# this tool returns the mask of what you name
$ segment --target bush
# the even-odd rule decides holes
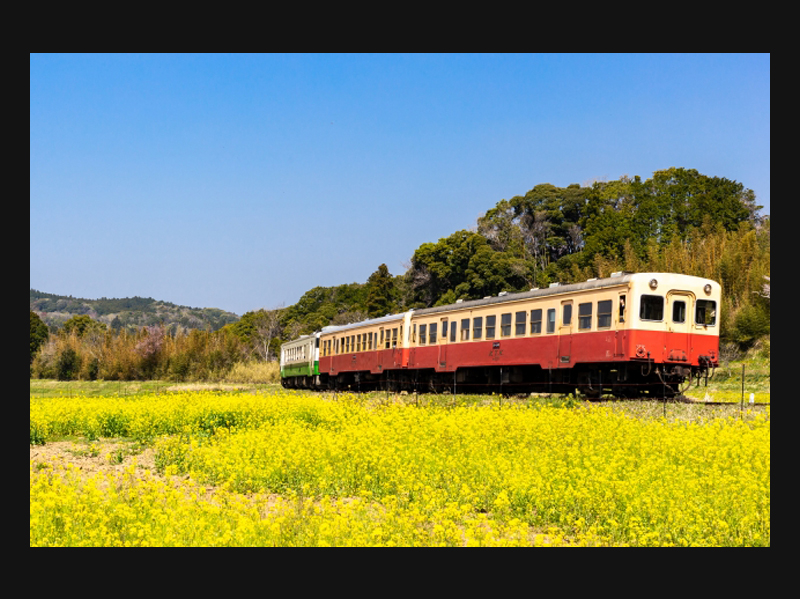
[[[224,382],[259,384],[259,383],[274,384],[280,382],[280,370],[278,362],[252,361],[254,362],[242,362],[236,363],[224,378]]]
[[[56,361],[56,377],[60,380],[72,380],[76,378],[80,370],[80,358],[76,351],[70,347],[65,347],[60,353]]]

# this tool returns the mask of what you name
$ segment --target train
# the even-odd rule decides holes
[[[640,273],[618,272],[606,277],[499,295],[399,313],[345,325],[329,326],[281,345],[280,357],[281,382],[284,387],[323,390],[523,394],[528,393],[577,393],[587,397],[675,397],[692,384],[706,383],[719,363],[719,343],[721,286],[713,280],[675,273]]]

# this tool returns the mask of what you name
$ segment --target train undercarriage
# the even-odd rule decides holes
[[[655,364],[648,361],[637,362],[578,365],[572,368],[544,369],[539,366],[493,366],[462,368],[451,372],[438,372],[433,369],[389,370],[379,374],[368,372],[344,372],[337,375],[322,374],[318,376],[292,377],[283,380],[283,387],[319,390],[358,392],[377,391],[420,393],[502,394],[507,395],[536,393],[575,394],[593,399],[608,395],[620,398],[673,398],[683,393],[693,384],[700,384],[709,377],[710,365],[693,366],[687,365]]]

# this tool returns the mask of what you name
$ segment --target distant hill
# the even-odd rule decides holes
[[[86,299],[47,293],[30,289],[30,310],[37,312],[47,325],[52,328],[57,328],[74,315],[87,315],[115,329],[163,324],[171,328],[218,330],[227,324],[237,322],[240,318],[235,314],[214,308],[194,308],[143,297]]]

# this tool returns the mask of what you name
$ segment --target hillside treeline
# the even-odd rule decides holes
[[[616,181],[596,182],[589,186],[539,184],[523,195],[501,201],[479,218],[473,230],[463,230],[415,249],[408,271],[393,277],[382,263],[366,282],[314,288],[305,293],[296,304],[285,308],[249,312],[216,332],[166,330],[163,326],[144,327],[136,331],[101,328],[82,334],[66,324],[58,334],[50,334],[45,324],[34,324],[35,313],[31,312],[31,376],[106,379],[162,378],[185,380],[220,378],[241,361],[274,359],[282,342],[333,324],[344,324],[396,312],[540,287],[556,282],[571,283],[622,271],[677,272],[714,279],[722,284],[721,343],[728,353],[744,350],[763,339],[768,352],[770,327],[769,277],[770,273],[770,220],[760,215],[754,193],[736,181],[703,175],[692,169],[674,168],[655,172],[650,179],[623,177]]]
[[[548,184],[537,185],[525,194],[501,201],[479,218],[474,230],[460,230],[434,243],[424,243],[414,252],[408,272],[393,278],[383,264],[365,284],[311,289],[295,305],[280,311],[281,337],[290,338],[317,330],[325,324],[353,321],[414,308],[428,307],[538,287],[543,288],[554,282],[567,283],[608,276],[614,271],[667,271],[711,278],[722,284],[721,341],[745,349],[769,333],[770,312],[769,295],[764,288],[770,274],[770,219],[760,216],[754,193],[736,181],[699,174],[696,170],[674,168],[655,172],[650,179],[624,177],[583,187],[575,184],[563,188]],[[260,311],[245,314],[240,322],[259,317]]]
[[[62,327],[66,321],[75,316],[85,315],[104,323],[114,330],[128,329],[129,332],[134,332],[143,326],[164,325],[173,333],[183,329],[210,329],[214,331],[239,320],[235,314],[214,308],[194,308],[143,297],[86,299],[47,293],[30,289],[30,309],[38,313],[51,330],[56,330]]]

